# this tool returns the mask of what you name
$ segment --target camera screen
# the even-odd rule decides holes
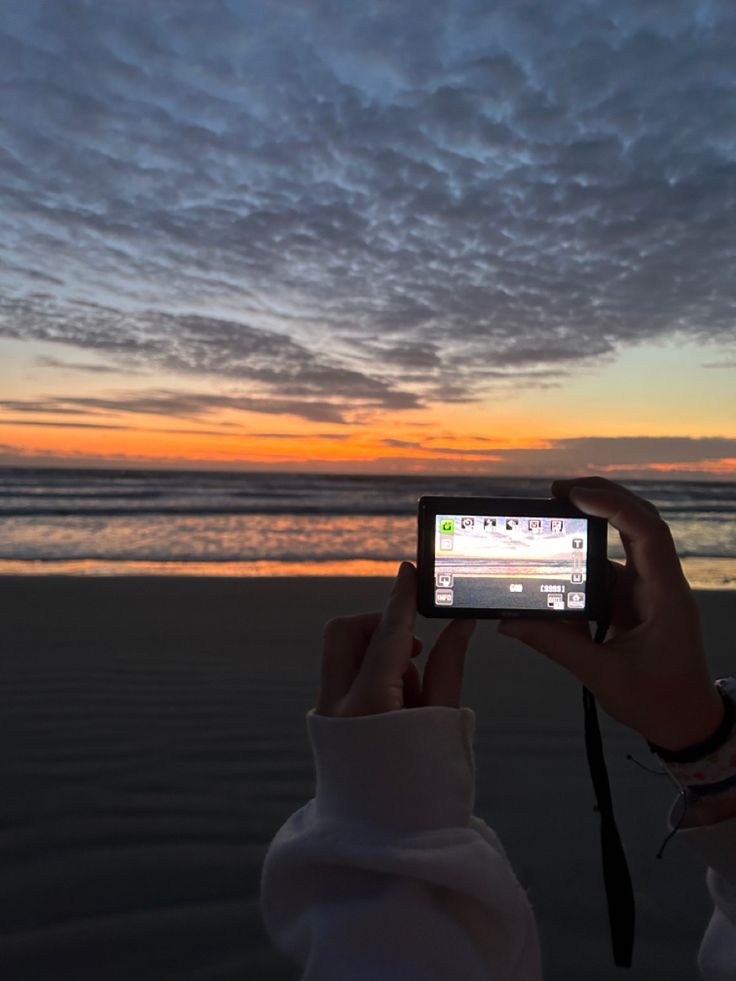
[[[588,521],[584,518],[542,516],[437,514],[435,528],[434,591],[434,608],[499,608],[538,611],[581,612],[586,608],[586,572],[588,549]]]

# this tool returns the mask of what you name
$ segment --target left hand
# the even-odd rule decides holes
[[[420,653],[423,644],[414,635],[417,601],[416,570],[410,562],[403,562],[383,611],[333,619],[325,625],[320,687],[315,713],[328,716],[361,716],[420,706],[441,705],[456,707],[460,705],[465,654],[475,625],[475,620],[453,620],[443,629],[429,654],[422,679],[412,658]]]

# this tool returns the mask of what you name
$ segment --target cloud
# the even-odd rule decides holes
[[[558,455],[569,454],[570,458],[585,459],[590,466],[645,465],[679,463],[698,463],[710,459],[718,459],[736,456],[736,438],[706,437],[698,438],[671,436],[667,437],[584,437],[568,440],[557,440],[552,442],[552,447]],[[522,454],[526,451],[515,451]]]
[[[266,7],[242,2],[150,6],[69,3],[18,5],[0,14],[0,52],[5,74],[0,110],[2,120],[0,261],[13,264],[3,275],[4,336],[57,340],[135,368],[145,362],[172,372],[242,378],[265,398],[340,398],[383,409],[444,400],[468,400],[509,385],[503,371],[546,370],[546,385],[557,384],[575,367],[592,367],[626,345],[677,334],[712,342],[732,339],[736,298],[733,237],[736,170],[732,141],[735,17],[730,5],[676,0],[666,4],[549,2],[359,4],[346,10],[327,0],[277,0]],[[533,376],[518,374],[516,384],[537,384]],[[53,301],[35,292],[53,286]]]
[[[118,391],[106,396],[89,396],[73,398],[51,396],[40,399],[20,399],[0,400],[0,407],[10,411],[19,412],[80,415],[115,414],[126,413],[191,419],[208,415],[219,410],[230,410],[280,415],[294,415],[313,421],[339,423],[345,422],[340,406],[325,403],[296,401],[285,399],[222,395],[161,390],[128,392]]]
[[[732,369],[736,368],[736,358],[732,359],[729,359],[716,362],[703,363],[700,367],[708,369]]]
[[[493,449],[473,447],[467,447],[437,446],[434,445],[422,447],[426,450],[430,448],[433,453],[442,454],[446,454],[452,456],[466,456],[479,458],[484,457],[493,460],[503,461],[503,457],[498,449]]]
[[[297,440],[302,439],[336,440],[341,441],[351,438],[348,433],[309,433],[307,434],[301,433],[275,432],[267,433],[248,433],[248,438],[279,439]]]
[[[0,426],[19,426],[49,428],[80,429],[121,430],[132,431],[138,433],[142,432],[141,427],[110,423],[72,422],[53,420],[34,420],[4,417],[0,417]],[[145,428],[145,432],[150,433],[188,435],[202,435],[223,437],[229,437],[245,435],[236,431],[228,430],[170,428],[160,429]]]
[[[32,420],[2,417],[0,420],[0,426],[10,425],[11,426],[45,427],[72,429],[93,429],[116,430],[125,430],[130,428],[124,425],[109,423],[110,424],[82,422],[71,422],[47,420]]]
[[[417,409],[422,403],[420,396],[372,373],[349,368],[329,352],[318,352],[280,332],[256,328],[234,321],[196,315],[175,315],[154,311],[125,314],[94,304],[70,303],[64,305],[45,294],[32,294],[23,298],[0,296],[0,335],[17,339],[32,338],[47,342],[61,342],[113,357],[128,371],[162,371],[192,375],[206,375],[251,382],[251,390],[262,394],[249,399],[254,411],[297,414],[309,419],[342,420],[347,409]],[[45,358],[45,362],[69,367],[69,363]],[[85,363],[82,370],[95,370]]]
[[[120,374],[120,366],[107,365],[102,363],[92,362],[73,362],[51,357],[43,356],[35,359],[35,366],[42,368],[61,369],[65,371],[73,371],[96,374]],[[128,369],[128,373],[132,373],[132,369]]]
[[[384,438],[380,440],[381,444],[392,448],[409,449],[416,449],[421,448],[422,444],[419,442],[394,438]]]
[[[490,472],[497,473],[521,474],[630,473],[653,471],[713,471],[734,472],[733,461],[736,457],[736,439],[719,437],[692,438],[679,436],[659,437],[622,437],[582,437],[570,439],[551,439],[536,447],[526,448],[509,447],[500,439],[497,445],[478,447],[443,445],[429,439],[412,443],[388,438],[381,441],[382,445],[397,448],[411,448],[428,454],[424,461],[427,465],[433,459],[471,460],[494,464]]]

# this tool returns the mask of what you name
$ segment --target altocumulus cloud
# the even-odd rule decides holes
[[[61,304],[47,294],[34,293],[21,299],[0,297],[0,320],[5,336],[62,342],[116,357],[119,363],[138,371],[145,367],[182,374],[204,374],[250,382],[265,392],[279,393],[276,397],[190,395],[164,399],[152,392],[151,399],[132,399],[157,406],[156,411],[181,414],[182,405],[247,408],[254,411],[296,414],[310,419],[343,422],[347,415],[378,409],[414,408],[421,404],[414,393],[399,390],[384,379],[351,369],[326,352],[320,355],[285,334],[212,317],[158,312],[122,313],[92,302]],[[130,397],[118,392],[113,403],[120,409],[131,406]],[[32,401],[17,404],[31,408]]]
[[[469,399],[513,383],[548,384],[628,343],[675,334],[715,341],[733,338],[736,299],[733,228],[736,193],[735,6],[725,0],[505,2],[271,2],[86,3],[31,0],[5,6],[0,16],[0,57],[6,82],[0,95],[2,335],[67,342],[138,368],[144,362],[176,373],[241,379],[254,402],[279,401],[315,419],[320,399],[334,403],[322,418],[345,419],[352,404],[365,410]]]

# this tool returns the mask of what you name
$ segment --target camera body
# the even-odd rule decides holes
[[[420,497],[418,504],[418,611],[426,617],[459,618],[526,618],[602,620],[608,615],[607,523],[605,519],[588,516],[564,499],[452,497]]]

